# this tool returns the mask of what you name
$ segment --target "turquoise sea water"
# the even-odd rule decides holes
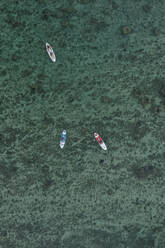
[[[164,53],[165,41],[164,22],[165,1],[151,0],[57,0],[2,0],[0,4],[0,25],[1,29],[0,64],[0,248],[165,248],[165,104],[165,57]],[[49,42],[56,53],[56,64],[51,61],[45,49],[45,42]],[[103,151],[93,136],[95,131],[99,134],[107,145],[108,151]],[[60,149],[59,142],[61,133],[66,128],[67,138],[64,149]]]

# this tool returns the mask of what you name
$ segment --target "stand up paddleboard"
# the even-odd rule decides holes
[[[63,148],[65,144],[66,140],[66,130],[63,130],[63,131],[60,138],[60,147]]]
[[[107,150],[107,147],[104,142],[99,135],[100,134],[94,133],[94,136],[99,144],[103,150]]]
[[[54,52],[52,48],[49,43],[46,43],[46,49],[48,54],[50,58],[53,62],[56,62],[56,57]]]

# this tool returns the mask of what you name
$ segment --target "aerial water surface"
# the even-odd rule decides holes
[[[1,31],[0,42],[0,204],[0,248],[165,248],[165,243],[165,52],[165,33],[164,29],[165,17],[165,1],[129,0],[22,0],[0,0],[0,27]],[[46,41],[50,44],[56,56],[56,62],[52,62],[46,50]],[[108,149],[104,151],[95,138],[93,134],[98,133]],[[64,147],[60,148],[60,137],[64,129],[67,134]]]

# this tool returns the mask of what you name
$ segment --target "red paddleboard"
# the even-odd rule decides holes
[[[94,133],[94,135],[97,141],[103,150],[107,150],[107,147],[102,139],[99,135],[100,134]]]

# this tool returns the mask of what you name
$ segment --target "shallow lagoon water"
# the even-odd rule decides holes
[[[68,248],[127,248],[165,248],[165,242],[165,182],[164,178],[165,150],[165,79],[164,70],[165,66],[164,47],[165,42],[164,23],[165,1],[152,1],[86,0],[52,1],[38,0],[20,1],[14,0],[10,2],[1,1],[0,6],[1,43],[0,78],[0,170],[0,223],[0,248],[27,248],[31,247]],[[57,63],[52,63],[45,49],[45,42],[49,42],[56,53]],[[94,138],[93,133],[98,132],[108,147],[108,152],[102,150]],[[59,144],[61,132],[67,129],[67,139],[64,149],[60,149]]]

